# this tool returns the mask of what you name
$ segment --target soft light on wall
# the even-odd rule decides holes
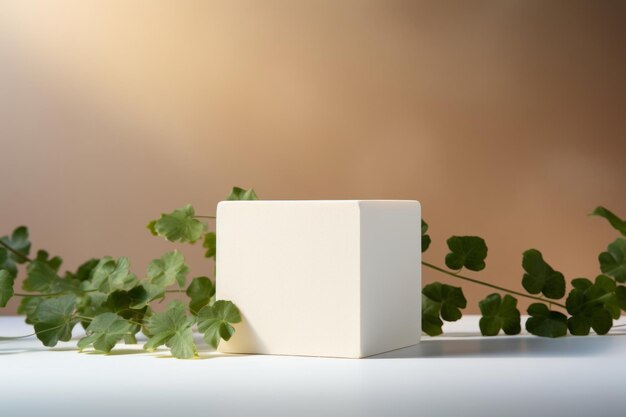
[[[619,190],[626,175],[626,127],[622,116],[626,94],[625,5],[617,2],[390,2],[131,2],[85,2],[65,0],[53,3],[9,1],[0,4],[0,183],[2,190],[0,230],[3,235],[19,224],[29,224],[35,245],[64,256],[69,267],[90,256],[129,255],[138,272],[170,246],[149,236],[143,225],[161,212],[191,202],[208,215],[232,185],[254,186],[263,199],[407,198],[421,200],[435,242],[426,259],[442,259],[446,251],[444,239],[453,233],[483,235],[491,246],[485,278],[512,287],[519,287],[521,251],[535,246],[569,278],[594,275],[597,269],[595,256],[614,235],[601,221],[585,216],[598,203],[626,215],[626,195]],[[212,271],[198,249],[190,264],[198,274]],[[485,290],[465,285],[472,311]],[[427,271],[425,283],[436,277]]]

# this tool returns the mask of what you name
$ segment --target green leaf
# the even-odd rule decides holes
[[[583,291],[587,289],[593,285],[593,284],[589,279],[585,278],[576,278],[571,281],[572,286],[577,289]]]
[[[108,256],[102,258],[92,272],[91,284],[93,288],[107,294],[117,290],[129,290],[135,287],[137,283],[137,279],[135,275],[130,272],[130,264],[128,258],[124,257],[119,258],[117,261]]]
[[[147,350],[152,351],[164,344],[170,348],[173,356],[184,359],[192,358],[198,354],[196,348],[193,338],[192,329],[195,319],[186,316],[184,304],[178,301],[173,301],[169,305],[166,311],[161,313],[156,313],[149,317],[146,324],[146,328],[151,337],[143,347]]]
[[[616,302],[620,309],[626,311],[626,287],[622,286],[618,286],[616,289],[615,294]]]
[[[482,238],[474,236],[452,236],[447,241],[447,245],[451,252],[446,255],[445,262],[449,269],[458,270],[464,267],[473,271],[479,271],[485,268],[485,261],[488,249],[485,242]]]
[[[150,232],[152,235],[157,236],[160,234],[157,232],[156,227],[157,220],[151,220],[146,226],[146,227]]]
[[[26,315],[25,323],[33,325],[35,323],[34,319],[34,315],[37,308],[41,302],[46,299],[43,297],[23,297],[20,302],[20,305],[19,305],[16,313]]]
[[[13,276],[17,276],[17,267],[14,261],[9,258],[9,256],[8,252],[5,248],[1,247],[0,248],[0,269],[6,270],[8,272]]]
[[[195,218],[195,209],[189,204],[181,208],[177,209],[170,213],[163,213],[159,219],[151,222],[147,226],[151,233],[162,237],[172,242],[182,242],[193,243],[200,239],[207,228],[207,225]]]
[[[228,341],[234,333],[235,329],[231,324],[239,323],[241,319],[240,313],[238,309],[231,301],[220,300],[215,302],[212,306],[207,305],[200,310],[198,314],[198,329],[203,335],[205,342],[216,349],[221,339],[222,340]]]
[[[606,334],[611,328],[613,324],[611,314],[606,310],[595,306],[588,314],[584,315],[580,314],[573,316],[568,319],[568,328],[573,335],[578,335],[580,336],[589,334],[591,328],[593,328],[596,333],[600,335]]]
[[[82,350],[92,345],[95,350],[109,353],[117,343],[126,336],[132,333],[133,325],[126,320],[113,313],[104,313],[94,317],[86,330],[86,336],[80,339],[77,344],[79,349]]]
[[[141,285],[139,285],[127,291],[121,290],[115,291],[108,295],[104,305],[113,312],[129,320],[130,316],[125,316],[123,312],[130,310],[143,310],[148,300],[148,291]]]
[[[23,288],[28,291],[48,293],[52,293],[59,292],[67,288],[66,283],[62,279],[58,277],[57,273],[47,261],[35,260],[27,266],[27,276],[23,283]]]
[[[436,336],[443,333],[442,326],[444,324],[440,317],[441,303],[434,301],[422,294],[422,331],[430,336]]]
[[[565,280],[562,273],[554,270],[549,264],[545,262],[541,253],[535,249],[531,249],[523,252],[522,266],[526,272],[523,277],[522,282],[523,287],[531,294],[536,294],[541,293],[548,298],[555,299],[559,299],[563,297],[565,293]]]
[[[422,219],[421,222],[421,247],[422,253],[423,253],[427,251],[431,243],[431,238],[427,233],[429,227],[427,223]]]
[[[76,297],[73,295],[66,295],[61,297],[44,299],[37,307],[33,316],[35,332],[37,337],[45,346],[52,347],[56,345],[59,341],[69,341],[71,338],[71,332],[73,327],[77,322],[73,315],[76,304]]]
[[[148,304],[148,303],[157,299],[163,299],[165,296],[165,288],[162,286],[153,284],[149,282],[142,282],[141,285],[147,293],[147,297],[146,301],[142,304],[135,304],[134,307],[137,308],[142,307]]]
[[[208,304],[215,293],[215,287],[212,282],[208,277],[202,276],[193,279],[186,291],[186,293],[190,298],[189,309],[192,314],[197,315],[200,310],[206,305]]]
[[[620,315],[620,304],[616,293],[617,287],[614,281],[610,278],[601,274],[592,285],[589,280],[579,278],[571,291],[566,300],[566,307],[568,312],[572,315],[568,320],[568,328],[573,335],[587,335],[591,329],[600,334],[606,334],[612,326],[612,322],[613,318],[617,319]]]
[[[626,282],[626,240],[622,238],[618,238],[612,243],[608,245],[608,252],[602,252],[599,256],[600,267],[602,272],[614,278],[620,282]]]
[[[87,261],[83,263],[77,268],[76,272],[72,272],[68,271],[65,275],[65,279],[70,280],[76,280],[81,282],[86,281],[90,279],[93,271],[98,264],[100,260],[95,258]]]
[[[591,214],[592,215],[599,216],[605,218],[609,222],[612,227],[618,231],[624,236],[626,236],[626,221],[622,220],[616,215],[607,209],[599,205]]]
[[[13,286],[14,282],[14,277],[9,271],[2,269],[0,272],[0,307],[6,307],[8,302],[14,294]]]
[[[99,291],[95,291],[90,287],[88,286],[89,282],[84,282],[82,286],[88,289],[88,291],[80,295],[77,299],[77,304],[76,308],[78,315],[85,317],[93,317],[107,311],[103,306],[107,299],[108,295]],[[80,321],[82,326],[86,329],[90,323],[90,320],[84,318]]]
[[[566,335],[568,326],[567,325],[567,317],[560,312],[549,310],[545,304],[541,303],[534,303],[529,306],[527,312],[531,317],[527,319],[526,324],[527,331],[534,335],[538,336],[554,338]]]
[[[109,294],[106,300],[102,305],[102,309],[116,314],[124,319],[133,323],[142,323],[148,308],[147,304],[148,300],[148,294],[143,285],[139,285],[128,291],[123,291],[119,290]],[[127,335],[127,341],[132,340],[130,336],[132,336],[140,330],[140,326],[136,324],[132,324]]]
[[[11,236],[4,236],[0,238],[1,241],[17,252],[24,256],[19,256],[4,247],[0,246],[0,269],[3,269],[9,272],[14,278],[17,274],[17,265],[27,261],[27,255],[29,254],[31,245],[28,239],[28,229],[24,226],[20,226],[14,230]]]
[[[178,250],[174,250],[163,255],[160,259],[155,259],[149,263],[147,275],[151,283],[158,286],[165,287],[177,282],[180,288],[184,286],[189,269],[185,263],[185,260],[183,256]]]
[[[0,240],[17,252],[24,256],[19,256],[12,252],[8,251],[8,258],[13,262],[19,264],[27,262],[27,257],[30,252],[31,244],[28,238],[28,229],[24,226],[20,226],[15,229],[10,237],[6,236],[1,237]],[[4,268],[1,264],[0,267]]]
[[[228,201],[237,200],[258,200],[258,197],[253,189],[246,190],[242,188],[238,187],[233,187],[231,192],[227,199]]]
[[[47,251],[43,250],[38,250],[36,256],[35,260],[46,264],[53,270],[54,270],[57,274],[62,263],[62,259],[57,256],[51,258]]]
[[[456,321],[462,317],[461,309],[466,307],[467,301],[461,288],[435,282],[424,287],[422,291],[422,330],[430,336],[441,334],[441,328],[442,324],[440,319],[447,321]]]
[[[482,335],[487,336],[496,336],[502,329],[506,335],[512,335],[519,334],[521,330],[520,319],[520,312],[517,308],[517,300],[508,294],[501,298],[500,294],[495,293],[488,296],[483,300],[479,302],[479,306],[482,316],[480,320],[479,325]]]
[[[215,258],[216,256],[216,233],[212,232],[210,232],[205,234],[204,242],[203,243],[203,247],[207,249],[205,253],[205,257],[208,258]]]
[[[467,304],[467,301],[461,288],[435,282],[424,287],[422,291],[423,295],[424,295],[432,300],[441,304],[441,317],[446,321],[456,321],[462,317],[462,314],[460,310],[465,308]]]

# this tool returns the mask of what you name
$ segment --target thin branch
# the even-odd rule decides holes
[[[0,246],[4,247],[9,251],[16,256],[17,256],[28,262],[32,262],[32,259],[31,259],[26,255],[18,251],[6,243],[4,241],[0,240]]]
[[[480,285],[486,286],[501,291],[534,300],[543,302],[547,302],[553,305],[566,309],[566,307],[564,304],[558,303],[552,300],[547,300],[543,298],[523,293],[518,291],[512,290],[492,284],[458,274],[454,272],[447,270],[427,262],[422,261],[422,264],[425,266],[443,273],[457,278]]]

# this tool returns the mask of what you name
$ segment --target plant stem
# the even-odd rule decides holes
[[[66,292],[59,292],[55,293],[51,293],[47,294],[39,293],[34,294],[18,293],[14,293],[13,296],[22,297],[52,297],[67,294]]]
[[[216,216],[202,215],[196,215],[193,217],[198,218],[203,218],[216,219]]]
[[[13,296],[24,297],[53,297],[68,294],[68,292],[74,292],[77,290],[73,289],[64,292],[48,293],[35,293],[31,294],[25,293],[14,293]],[[78,290],[78,292],[82,294],[97,291],[97,289],[93,289],[89,290]]]
[[[541,297],[531,295],[523,293],[518,291],[512,290],[492,284],[479,280],[458,274],[453,272],[429,263],[422,260],[422,264],[425,266],[443,273],[457,278],[480,285],[486,286],[495,289],[508,293],[542,302],[547,302],[556,306],[566,309],[565,305],[551,300],[547,300]]]
[[[20,336],[5,337],[5,336],[0,337],[0,341],[7,340],[11,340],[25,338],[38,335],[47,332],[55,330],[62,327],[66,325],[66,323],[62,323],[62,324],[36,332],[31,334]]]
[[[0,240],[0,246],[2,246],[12,253],[13,254],[19,257],[28,262],[32,262],[33,261],[29,257],[22,253],[16,250],[12,247],[4,242],[5,241]]]
[[[31,334],[20,336],[0,336],[0,341],[14,340],[31,337],[36,335],[38,333],[31,333]]]

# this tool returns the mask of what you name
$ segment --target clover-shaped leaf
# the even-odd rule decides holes
[[[551,310],[543,303],[534,303],[529,306],[527,312],[531,317],[526,320],[526,330],[533,335],[553,338],[566,335],[568,326],[567,325],[567,317],[563,314],[559,312]]]
[[[605,218],[610,224],[613,228],[620,232],[624,236],[626,236],[626,221],[621,219],[616,215],[607,209],[599,205],[591,214]]]
[[[568,320],[568,328],[573,335],[588,335],[591,328],[598,334],[606,334],[612,326],[612,320],[620,317],[620,302],[616,293],[617,287],[614,280],[604,275],[599,275],[594,283],[582,277],[572,281],[573,288],[568,295],[566,302],[566,307],[571,316]]]
[[[602,272],[614,278],[619,282],[626,282],[626,239],[619,238],[610,244],[609,244],[606,252],[602,252],[599,256],[600,267]]]
[[[588,335],[591,327],[597,334],[602,335],[608,333],[612,326],[612,319],[611,315],[607,310],[597,306],[588,308],[585,314],[577,314],[569,318],[567,324],[571,334],[574,335]]]
[[[238,187],[233,187],[230,194],[226,199],[230,201],[235,200],[258,200],[258,197],[253,189],[246,190],[242,188]]]
[[[193,338],[192,329],[195,319],[186,316],[184,303],[178,301],[172,301],[165,312],[159,313],[155,313],[148,318],[146,324],[146,330],[151,336],[147,343],[144,345],[144,349],[152,351],[164,344],[171,349],[171,352],[174,357],[185,359],[192,358],[198,354],[196,348]]]
[[[212,232],[210,232],[205,234],[205,237],[203,242],[203,246],[206,250],[205,255],[205,257],[210,258],[215,258],[216,256],[216,233]]]
[[[178,250],[174,250],[165,254],[159,259],[153,260],[149,265],[147,275],[151,283],[158,286],[165,287],[177,282],[180,287],[184,286],[189,269],[185,263],[185,260],[183,256]]]
[[[479,302],[479,306],[482,316],[479,322],[479,326],[483,336],[496,336],[502,329],[506,335],[514,335],[520,333],[521,329],[520,320],[520,312],[517,308],[517,300],[513,297],[507,294],[502,298],[500,294],[494,293]]]
[[[427,251],[431,243],[431,238],[427,233],[429,227],[427,223],[422,219],[421,222],[421,249],[422,253]]]
[[[189,308],[190,312],[195,315],[206,305],[208,304],[215,293],[215,287],[211,280],[206,276],[194,278],[186,291],[186,295],[190,297]]]
[[[192,205],[189,204],[181,208],[177,209],[170,213],[163,213],[160,218],[149,223],[147,227],[153,235],[164,237],[167,240],[173,242],[194,243],[201,238],[207,227],[207,225],[195,218],[195,211]]]
[[[446,265],[451,269],[458,270],[464,267],[473,271],[479,271],[485,268],[485,261],[488,249],[485,242],[482,238],[475,236],[452,236],[447,241],[447,245],[451,252],[446,255],[445,260]]]
[[[14,294],[13,286],[15,277],[8,271],[0,268],[0,307],[6,307],[8,302]]]
[[[33,315],[34,326],[37,338],[46,346],[51,347],[55,346],[60,341],[69,341],[71,338],[71,332],[77,320],[72,316],[76,305],[76,297],[73,295],[66,295],[61,297],[45,299],[39,303]]]
[[[565,293],[565,280],[562,273],[554,270],[543,258],[542,253],[535,249],[531,249],[523,252],[522,266],[526,272],[523,277],[522,282],[523,287],[531,294],[537,294],[541,293],[547,297],[553,299],[558,299],[563,297]]]
[[[93,288],[107,294],[117,290],[129,290],[136,286],[137,282],[136,276],[130,272],[130,262],[125,256],[115,260],[108,256],[101,259],[93,270],[90,284],[94,287]]]
[[[441,319],[448,321],[456,321],[462,317],[461,309],[466,307],[467,301],[461,288],[448,285],[437,282],[424,286],[422,293],[422,330],[429,335],[433,336],[441,333]]]
[[[239,323],[241,319],[240,313],[238,309],[231,301],[219,300],[212,305],[205,305],[198,313],[198,329],[203,335],[205,342],[214,348],[217,348],[220,340],[228,341],[234,333],[235,329],[231,324]]]
[[[126,320],[115,314],[107,312],[96,316],[89,325],[86,330],[86,336],[80,339],[77,345],[81,351],[91,345],[95,350],[109,353],[119,341],[132,333],[133,325]]]

